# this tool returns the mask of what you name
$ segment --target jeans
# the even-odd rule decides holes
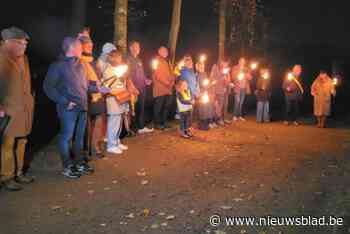
[[[135,115],[134,124],[137,129],[143,129],[145,126],[145,110],[146,94],[146,90],[140,90],[135,107]]]
[[[108,116],[107,129],[107,136],[108,140],[107,144],[107,148],[111,148],[116,147],[120,144],[120,140],[119,138],[121,133],[122,127],[122,115],[120,114],[116,114],[114,115],[110,115]]]
[[[185,112],[181,112],[180,115],[180,129],[181,133],[185,133],[185,131],[189,129],[191,127],[191,123],[192,111],[187,111]]]
[[[75,163],[79,163],[83,162],[85,158],[82,153],[83,148],[84,144],[84,139],[85,131],[87,123],[87,112],[83,111],[70,111],[63,107],[59,106],[57,109],[60,122],[59,143],[59,149],[62,162],[64,168],[68,168],[70,166],[75,165],[70,156],[70,145],[74,135],[75,137],[73,144],[73,151],[75,158]]]
[[[170,110],[172,106],[173,96],[170,95],[167,95],[163,96],[155,97],[154,102],[154,120],[155,124],[162,125],[164,126],[168,118]]]
[[[244,101],[245,101],[246,91],[245,89],[240,89],[239,93],[236,93],[235,95],[234,112],[234,116],[237,117],[242,117],[243,113],[242,112]]]
[[[286,98],[286,121],[292,122],[297,120],[297,118],[299,115],[299,100],[294,99]]]
[[[257,104],[257,114],[256,118],[257,122],[268,122],[270,121],[269,110],[269,101],[258,101]]]

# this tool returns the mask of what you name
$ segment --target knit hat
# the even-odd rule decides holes
[[[3,40],[18,39],[24,39],[28,40],[30,39],[27,33],[23,31],[23,30],[13,26],[9,28],[7,28],[1,31],[1,36]]]
[[[115,45],[111,43],[107,42],[109,43],[105,43],[102,49],[102,55],[104,55],[108,54],[112,51],[117,49]]]

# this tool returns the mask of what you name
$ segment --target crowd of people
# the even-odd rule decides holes
[[[256,122],[261,123],[270,122],[269,102],[272,94],[271,75],[268,69],[264,68],[259,69],[259,65],[253,62],[249,63],[245,58],[240,58],[238,64],[231,66],[229,59],[222,59],[207,72],[205,54],[196,59],[187,53],[178,64],[171,64],[168,58],[168,49],[164,46],[159,47],[157,56],[152,61],[152,75],[147,77],[144,65],[140,58],[141,44],[137,41],[130,42],[127,56],[112,43],[105,43],[98,59],[93,58],[94,44],[90,36],[89,29],[85,29],[75,37],[65,37],[62,43],[62,55],[49,68],[43,84],[44,93],[55,103],[60,125],[58,146],[63,168],[62,174],[69,178],[78,178],[86,174],[92,174],[95,170],[89,163],[89,152],[98,157],[104,157],[104,145],[106,140],[106,154],[111,155],[120,155],[129,148],[121,142],[121,133],[124,128],[127,137],[151,133],[155,130],[146,126],[145,114],[147,87],[153,86],[153,124],[155,129],[161,131],[171,128],[169,115],[174,112],[172,104],[176,102],[176,117],[179,121],[180,136],[187,139],[195,136],[193,121],[198,122],[198,129],[207,130],[245,120],[244,115],[245,97],[255,93],[257,103]],[[0,49],[0,115],[1,121],[9,120],[7,126],[1,132],[1,185],[9,191],[17,191],[22,189],[22,184],[33,183],[33,178],[22,173],[27,137],[31,133],[34,104],[31,88],[30,70],[25,52],[29,41],[29,35],[19,28],[11,27],[1,31],[2,42]],[[283,90],[285,94],[286,116],[285,125],[298,125],[299,106],[304,94],[304,89],[301,77],[302,69],[301,65],[295,65],[283,79]],[[311,92],[314,98],[314,113],[317,118],[317,127],[325,127],[327,118],[331,110],[331,97],[335,95],[336,80],[332,79],[322,70],[312,85]],[[229,94],[234,94],[233,119],[228,118]],[[86,138],[88,147],[87,151],[85,145]]]

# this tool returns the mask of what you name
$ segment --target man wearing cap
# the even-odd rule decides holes
[[[31,80],[28,60],[25,54],[29,37],[24,31],[15,27],[11,27],[1,31],[2,41],[0,48],[0,116],[7,114],[11,118],[9,124],[5,130],[1,147],[1,175],[0,180],[6,190],[13,191],[22,190],[21,184],[27,184],[33,182],[33,178],[22,174],[27,136],[31,133],[32,127],[33,112],[34,106],[34,99],[31,93]]]
[[[63,166],[63,175],[68,178],[78,178],[84,174],[90,174],[94,171],[92,167],[88,165],[85,155],[82,152],[87,119],[88,99],[88,92],[95,92],[104,91],[95,86],[89,84],[86,72],[80,59],[82,55],[82,44],[77,38],[66,37],[63,42],[62,48],[64,52],[65,56],[58,61],[52,64],[49,69],[44,84],[44,90],[48,97],[56,103],[58,116],[60,120],[61,127],[59,137],[59,149]],[[74,161],[72,159],[70,153],[70,144],[74,135],[73,147]]]

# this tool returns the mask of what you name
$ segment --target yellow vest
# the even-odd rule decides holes
[[[179,112],[184,112],[192,110],[192,104],[185,104],[181,103],[181,102],[178,97],[177,100],[177,104]],[[185,91],[180,93],[180,94],[183,98],[184,100],[189,101],[191,100],[191,95],[189,90],[185,90]]]

